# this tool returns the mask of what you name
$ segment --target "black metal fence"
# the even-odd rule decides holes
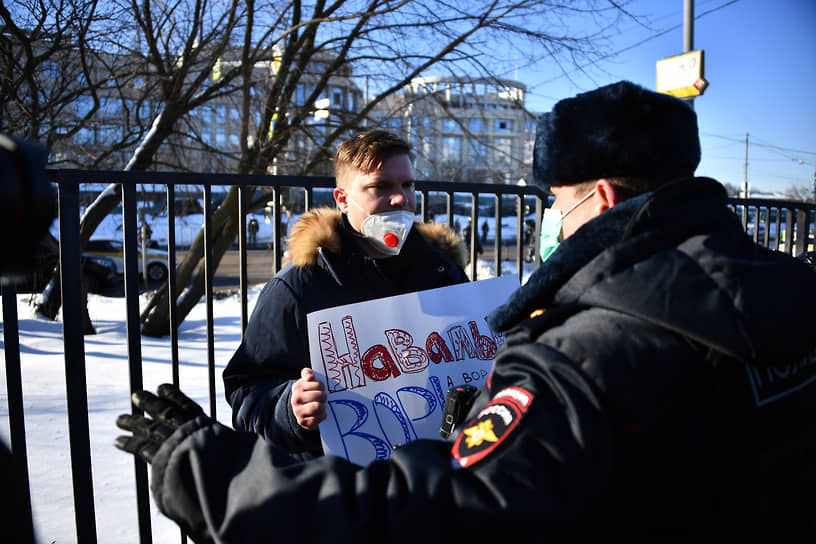
[[[247,294],[247,222],[248,193],[253,187],[268,191],[274,232],[273,259],[275,272],[281,267],[283,254],[281,240],[281,212],[284,191],[297,191],[302,196],[304,209],[309,209],[315,201],[315,192],[333,188],[334,178],[274,176],[256,176],[63,170],[51,172],[59,191],[59,231],[63,337],[70,458],[73,498],[77,543],[96,543],[97,535],[90,441],[85,346],[83,333],[80,225],[80,188],[82,184],[122,184],[122,235],[124,243],[124,286],[130,391],[143,388],[139,300],[140,278],[138,272],[139,244],[138,185],[166,186],[168,234],[167,243],[169,292],[176,292],[175,190],[180,186],[202,187],[204,204],[204,250],[208,388],[211,415],[216,417],[215,350],[213,303],[213,187],[237,187],[238,196],[238,236],[241,313],[240,321],[243,332],[248,319]],[[547,205],[547,197],[534,187],[418,181],[420,215],[425,222],[441,213],[449,226],[460,216],[468,216],[471,226],[469,276],[477,280],[478,230],[479,220],[493,222],[492,257],[494,274],[501,274],[503,261],[514,261],[520,277],[526,260],[538,253],[536,236],[543,208]],[[815,205],[777,200],[731,199],[729,204],[758,244],[794,254],[813,248]],[[30,493],[16,292],[12,285],[3,285],[2,296],[4,341],[10,438],[18,475],[22,476],[29,499]],[[146,465],[134,459],[135,491],[139,525],[130,531],[142,543],[153,542]],[[173,382],[179,384],[179,318],[174,299],[169,297],[170,334],[168,338]],[[532,229],[524,219],[536,223]]]
[[[816,204],[769,199],[731,198],[728,205],[738,215],[745,230],[759,245],[797,256],[805,252],[814,250],[814,242],[816,214]]]

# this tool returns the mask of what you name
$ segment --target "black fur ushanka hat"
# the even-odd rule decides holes
[[[559,101],[551,112],[540,115],[538,119],[534,152],[533,177],[536,183],[546,187],[552,185],[570,185],[601,178],[628,176],[646,178],[655,176],[692,175],[700,160],[700,147],[696,115],[692,108],[680,99],[647,90],[628,81],[622,81]]]

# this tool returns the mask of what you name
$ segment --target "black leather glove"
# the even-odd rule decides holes
[[[117,418],[116,425],[121,429],[132,432],[133,436],[119,436],[115,441],[115,447],[138,456],[150,463],[162,444],[183,424],[197,417],[206,415],[200,406],[171,384],[161,384],[157,390],[158,396],[146,391],[139,391],[132,394],[133,405],[148,414],[152,419],[140,415],[122,414]]]

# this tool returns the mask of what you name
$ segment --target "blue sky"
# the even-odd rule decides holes
[[[710,176],[722,182],[742,186],[745,170],[745,139],[748,132],[748,180],[753,191],[782,192],[792,186],[812,186],[816,169],[816,13],[816,0],[696,0],[695,8],[694,49],[705,50],[705,78],[710,84],[705,93],[693,101],[701,132],[702,160],[696,174]],[[552,75],[527,71],[518,79],[528,86],[527,107],[535,111],[547,111],[560,99],[626,78],[653,90],[656,85],[656,60],[683,53],[683,0],[636,0],[627,7],[631,12],[648,18],[649,29],[630,21],[623,24],[612,42],[611,51],[621,51],[673,27],[677,28],[613,56],[586,70],[588,74],[573,73],[553,81]]]

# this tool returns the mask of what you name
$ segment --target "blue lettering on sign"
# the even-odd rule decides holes
[[[431,385],[437,390],[436,394],[423,387],[413,386],[402,387],[395,391],[396,398],[384,392],[377,393],[371,401],[364,399],[331,399],[328,404],[333,416],[346,459],[350,459],[350,448],[366,447],[359,440],[373,448],[377,459],[388,459],[394,446],[399,446],[419,437],[414,425],[431,417],[438,411],[441,418],[442,403],[437,399],[442,393],[438,378]],[[340,406],[351,410],[353,417],[349,417],[348,413],[338,414]],[[341,428],[341,418],[348,424],[348,428]],[[369,415],[373,412],[374,416],[373,420],[369,422]]]
[[[446,393],[442,388],[439,377],[435,376],[431,376],[429,380],[437,396],[439,402],[444,405]]]
[[[374,407],[374,411],[380,431],[389,443],[392,448],[394,444],[402,444],[411,440],[411,431],[409,423],[406,417],[396,401],[390,395],[381,392],[376,394],[373,401]],[[389,425],[383,416],[381,418],[382,407],[386,410],[382,416],[388,415],[392,415],[398,424],[402,433],[401,437],[389,440],[387,430],[394,426]]]
[[[347,437],[356,437],[368,442],[375,450],[376,459],[388,459],[391,449],[387,443],[379,437],[372,434],[356,431],[364,425],[368,418],[368,411],[362,403],[351,399],[330,400],[328,404],[333,414],[344,450],[346,459],[350,459],[347,442],[346,444]],[[335,411],[335,405],[340,405],[350,407],[355,413],[355,418],[350,428],[344,431],[340,426],[340,420]]]

